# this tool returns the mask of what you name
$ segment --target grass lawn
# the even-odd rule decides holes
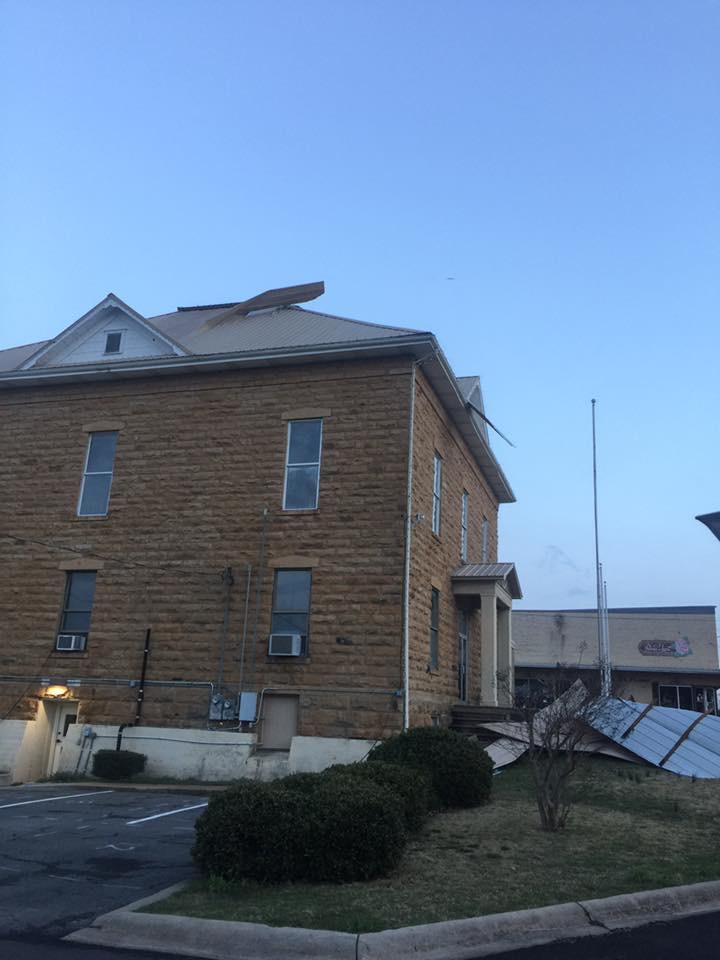
[[[147,908],[151,912],[355,932],[364,932],[519,909],[720,878],[720,781],[692,781],[653,769],[599,757],[589,759],[577,772],[574,783],[575,804],[564,832],[550,834],[540,831],[527,764],[519,762],[494,779],[493,802],[483,807],[436,815],[409,845],[399,869],[389,878],[366,883],[260,885],[253,882],[229,886],[201,880],[173,897]]]

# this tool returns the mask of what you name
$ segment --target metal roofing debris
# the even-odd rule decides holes
[[[612,698],[600,704],[588,719],[594,729],[653,765],[680,775],[706,779],[720,778],[720,717],[709,714],[700,714],[695,711],[649,705]]]

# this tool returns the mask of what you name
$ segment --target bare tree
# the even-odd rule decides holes
[[[514,721],[504,725],[503,748],[518,754],[527,753],[533,781],[541,828],[548,831],[557,831],[565,827],[571,808],[570,781],[582,759],[596,751],[602,739],[595,734],[589,721],[602,701],[597,690],[587,686],[577,676],[577,672],[559,669],[551,681],[545,683],[541,689],[529,690],[526,694],[512,696]]]

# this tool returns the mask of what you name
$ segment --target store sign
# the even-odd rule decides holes
[[[645,656],[674,657],[685,657],[692,654],[692,650],[689,641],[687,637],[680,637],[674,640],[643,640],[638,645],[639,652]]]

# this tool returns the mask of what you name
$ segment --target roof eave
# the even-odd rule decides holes
[[[467,408],[465,400],[457,380],[447,360],[434,337],[435,354],[423,367],[437,393],[452,415],[463,437],[475,456],[489,482],[494,493],[500,503],[516,502],[516,497],[499,463],[487,442],[478,429]]]
[[[118,379],[142,377],[149,374],[172,375],[201,370],[217,370],[239,367],[267,366],[277,364],[306,362],[310,360],[339,359],[350,357],[407,354],[422,356],[422,347],[430,346],[434,340],[433,334],[419,334],[359,342],[346,342],[278,349],[215,354],[156,357],[49,368],[50,367],[0,372],[0,388],[31,386],[44,386],[55,383],[95,380],[106,380],[110,375]]]

